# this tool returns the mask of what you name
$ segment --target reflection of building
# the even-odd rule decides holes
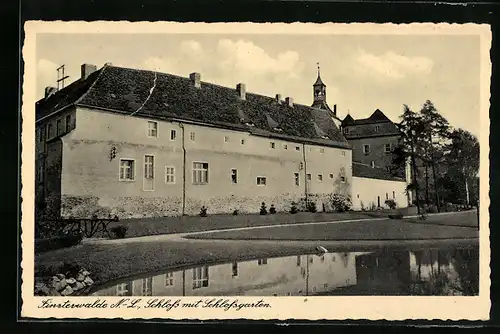
[[[98,295],[144,295],[197,296],[217,295],[236,296],[241,295],[270,296],[274,295],[283,296],[306,295],[321,293],[337,288],[356,284],[356,256],[363,253],[327,253],[323,255],[304,255],[265,259],[198,267],[176,271],[171,271],[146,278],[142,278],[112,286],[99,291]]]
[[[437,295],[478,294],[478,278],[474,276],[478,265],[478,253],[472,252],[472,258],[466,264],[460,252],[454,253],[439,250],[395,251],[386,250],[377,252],[328,253],[321,255],[304,255],[265,259],[198,267],[175,271],[171,271],[144,278],[122,282],[98,291],[95,295],[114,296],[118,295],[137,296],[237,296],[241,295],[256,296],[346,295],[409,295],[418,294]]]

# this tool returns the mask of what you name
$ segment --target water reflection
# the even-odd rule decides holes
[[[151,276],[118,283],[103,288],[92,295],[105,296],[285,296],[332,295],[477,295],[479,283],[479,255],[477,247],[458,249],[430,249],[410,251],[399,251],[387,250],[372,252],[327,253],[322,255],[311,254],[237,262],[168,271]]]

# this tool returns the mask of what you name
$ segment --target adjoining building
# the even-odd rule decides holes
[[[332,111],[326,103],[326,87],[319,78],[313,87],[314,97],[313,107],[294,103],[293,97],[269,97],[247,92],[245,84],[241,83],[231,88],[203,82],[199,73],[192,73],[188,78],[157,72],[118,67],[108,63],[99,69],[94,65],[82,64],[80,78],[61,90],[48,87],[43,98],[36,103],[36,211],[63,217],[81,217],[115,215],[122,217],[173,216],[199,214],[201,206],[207,206],[209,213],[258,212],[261,203],[273,204],[278,211],[288,211],[292,203],[305,199],[315,201],[319,211],[329,209],[329,196],[338,193],[351,197],[356,193],[351,143],[341,133],[335,106]],[[366,177],[381,180],[374,168]],[[383,183],[399,194],[399,188]]]

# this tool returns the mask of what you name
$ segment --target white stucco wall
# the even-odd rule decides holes
[[[406,186],[406,182],[402,181],[392,181],[358,177],[352,177],[352,194],[353,210],[361,210],[363,205],[366,208],[370,207],[373,203],[378,207],[378,198],[380,198],[380,206],[387,208],[385,201],[387,198],[395,200],[398,208],[403,208],[408,206],[407,196],[405,192]]]

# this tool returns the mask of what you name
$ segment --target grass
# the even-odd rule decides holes
[[[282,213],[270,214],[262,216],[258,214],[232,215],[214,215],[206,217],[192,216],[151,218],[129,219],[114,222],[108,225],[108,231],[115,226],[122,225],[128,228],[126,237],[134,237],[150,235],[181,233],[205,231],[217,229],[224,229],[244,227],[285,224],[292,224],[308,222],[316,222],[333,221],[355,219],[364,219],[372,217],[380,217],[387,216],[389,212],[374,212],[370,213],[366,212],[326,213],[316,213],[300,212],[296,214]]]
[[[209,240],[161,241],[132,241],[127,243],[95,244],[85,244],[35,255],[35,275],[41,271],[41,267],[57,267],[65,263],[77,263],[91,272],[91,276],[98,285],[112,280],[184,266],[219,263],[310,253],[314,253],[317,243],[304,241],[287,242],[242,240],[228,241],[217,241]],[[377,237],[383,239],[392,236],[417,235],[434,237],[438,235],[445,237],[459,236],[464,237],[477,237],[477,230],[465,227],[452,227],[432,225],[426,225],[422,223],[406,223],[394,220],[303,226],[294,226],[293,222],[299,222],[299,217],[288,226],[283,228],[274,227],[244,232],[259,232],[261,237],[272,236],[275,229],[280,231],[277,235],[290,237],[294,232],[296,240],[304,240],[315,236],[324,241],[326,235],[331,235],[330,239],[348,240],[355,237],[359,240]],[[346,243],[324,244],[331,251],[371,250],[382,247],[388,247],[383,243],[369,243],[363,246]],[[201,225],[183,228],[179,225],[172,227],[167,231],[201,231],[211,228],[235,227],[207,219],[217,225],[203,228]],[[271,221],[268,215],[262,220],[256,215],[254,224],[247,215],[239,222],[248,226],[267,225]],[[317,214],[323,217],[319,220],[333,221],[333,214]],[[354,219],[352,213],[337,215],[337,219]],[[436,217],[428,218],[428,222],[443,222]],[[405,242],[395,242],[396,247],[406,247]],[[229,230],[215,234],[219,238],[221,233],[235,233]],[[436,244],[445,242],[441,240],[433,242]],[[263,239],[279,240],[267,237]],[[425,244],[423,240],[418,244]],[[301,217],[307,217],[307,213]]]
[[[263,229],[255,229],[226,231],[200,234],[188,236],[186,238],[199,239],[216,239],[233,240],[237,239],[254,240],[409,240],[440,239],[469,238],[477,238],[479,234],[477,229],[469,227],[470,221],[475,219],[475,213],[466,213],[458,215],[449,215],[431,216],[423,222],[417,219],[405,220],[394,220],[390,219],[375,221],[365,221],[353,223],[323,224],[300,225],[281,227],[271,227]],[[455,221],[458,217],[468,224],[461,226],[445,226]]]

